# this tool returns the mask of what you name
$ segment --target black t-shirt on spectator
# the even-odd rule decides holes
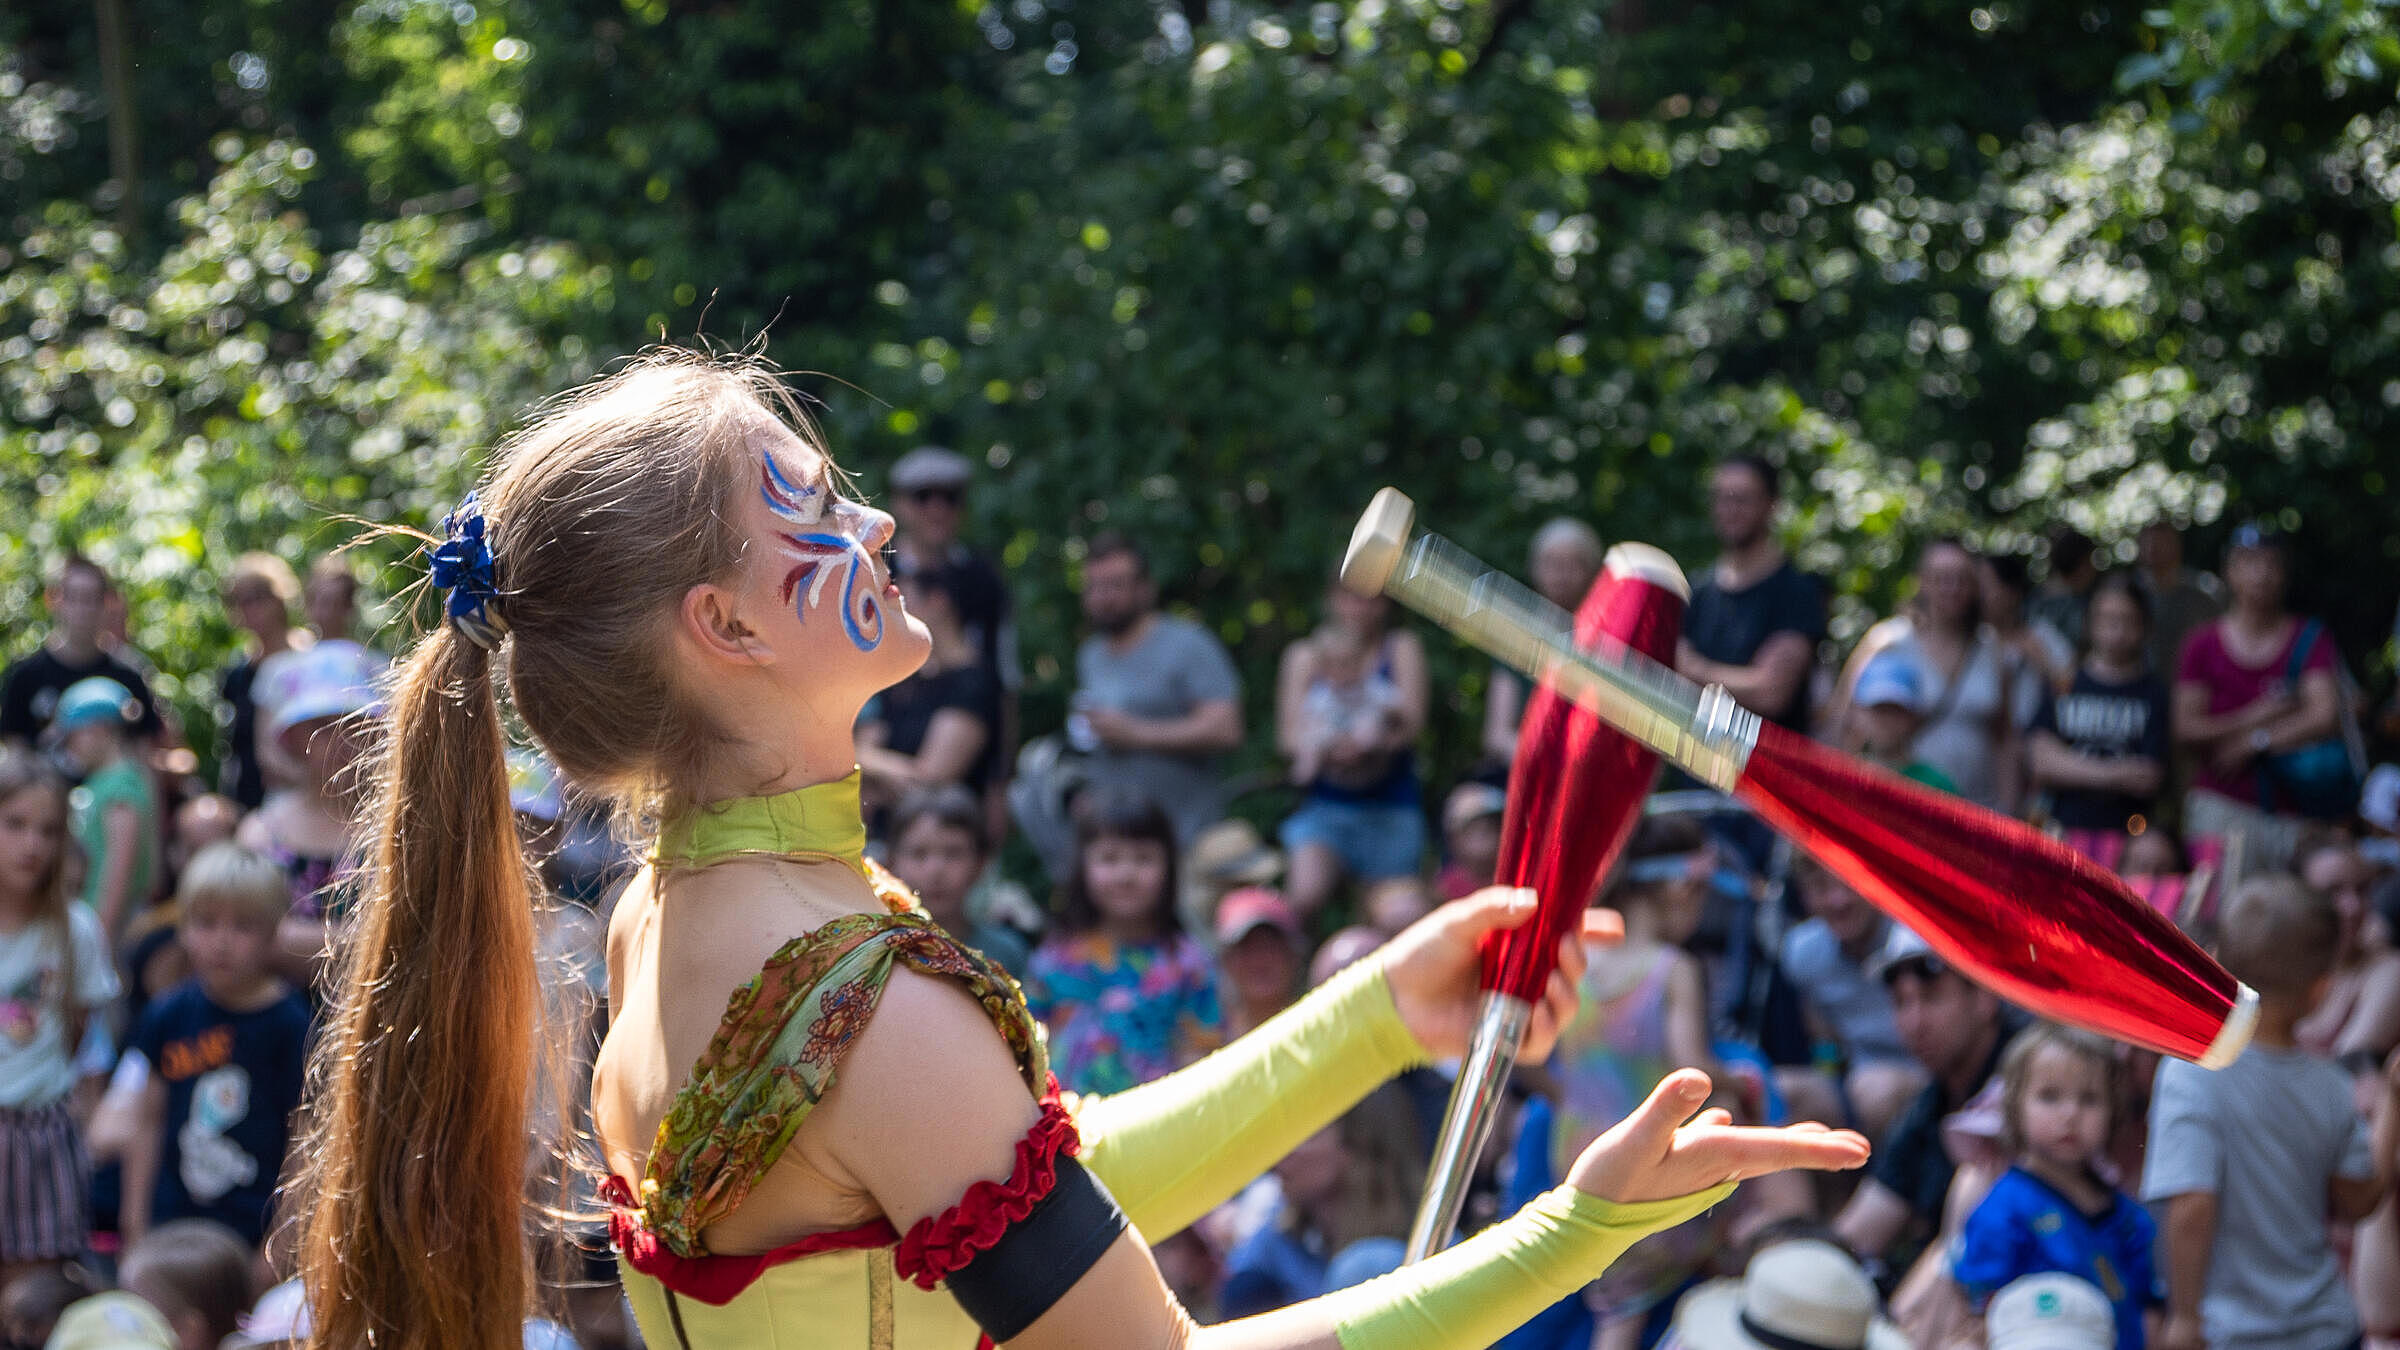
[[[1966,1104],[1965,1099],[1952,1100],[1938,1079],[1926,1086],[1875,1147],[1869,1166],[1869,1175],[1909,1205],[1912,1229],[1938,1230],[1956,1167],[1945,1149],[1942,1131],[1943,1119]],[[1993,1076],[2010,1037],[2003,1027],[1976,1079],[1979,1088]]]
[[[2045,698],[2033,728],[2054,735],[2070,749],[2101,759],[2148,758],[2164,765],[2168,746],[2168,694],[2162,681],[2148,673],[2126,682],[2102,680],[2079,668],[2069,693]],[[2156,798],[2089,788],[2054,788],[2050,813],[2064,827],[2079,829],[2124,829],[2132,816],[2150,814]]]
[[[107,652],[101,652],[91,664],[70,666],[46,645],[9,666],[0,688],[0,740],[14,739],[32,743],[48,728],[62,691],[86,677],[105,676],[125,686],[140,703],[139,729],[144,737],[155,736],[162,726],[148,682],[131,666]]]
[[[1740,591],[1726,591],[1717,584],[1713,568],[1692,593],[1683,633],[1701,657],[1738,667],[1750,665],[1769,638],[1784,632],[1797,633],[1813,647],[1827,635],[1827,613],[1824,589],[1819,579],[1799,569],[1787,558],[1774,571]],[[1804,730],[1808,703],[1808,682],[1804,679],[1797,684],[1786,708],[1759,711],[1777,724]]]
[[[880,715],[887,728],[887,748],[909,756],[920,753],[934,717],[944,709],[957,708],[975,717],[986,729],[986,742],[964,777],[965,784],[979,792],[991,782],[995,761],[1000,688],[990,672],[979,666],[970,665],[934,673],[916,675],[882,693]]]

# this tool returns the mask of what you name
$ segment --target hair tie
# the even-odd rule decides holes
[[[500,609],[502,596],[497,583],[495,559],[487,539],[485,519],[478,508],[477,494],[470,492],[458,509],[443,519],[446,541],[428,549],[432,583],[446,591],[446,614],[453,628],[484,651],[494,651],[509,629]]]

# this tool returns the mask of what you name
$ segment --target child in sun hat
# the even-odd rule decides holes
[[[1985,1318],[1987,1350],[2108,1350],[2117,1343],[2116,1324],[2107,1298],[2089,1282],[2063,1273],[2051,1272],[2021,1277],[1993,1296]]]
[[[1675,1350],[1909,1350],[1908,1342],[1884,1315],[1874,1284],[1854,1257],[1831,1242],[1808,1238],[1777,1243],[1755,1253],[1741,1279],[1720,1278],[1695,1288],[1678,1302],[1669,1339]]]

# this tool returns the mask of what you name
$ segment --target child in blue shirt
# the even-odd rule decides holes
[[[1952,1245],[1952,1274],[1978,1313],[1998,1290],[2025,1275],[2056,1271],[2084,1279],[2103,1291],[2114,1312],[2118,1350],[2144,1350],[2144,1311],[2164,1302],[2152,1259],[2156,1225],[2143,1207],[2104,1178],[2100,1167],[2117,1107],[2118,1060],[2110,1042],[2088,1033],[2045,1023],[2017,1036],[2002,1064],[2004,1124],[2002,1139],[2016,1160],[1974,1209]]]

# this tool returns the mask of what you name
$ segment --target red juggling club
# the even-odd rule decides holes
[[[1495,883],[1532,889],[1537,899],[1536,916],[1516,928],[1488,933],[1481,942],[1483,1002],[1444,1120],[1406,1253],[1411,1263],[1441,1248],[1455,1226],[1465,1187],[1493,1127],[1498,1103],[1527,1024],[1554,970],[1560,941],[1580,928],[1580,917],[1632,830],[1657,773],[1658,756],[1542,682],[1527,701],[1511,771]],[[1638,543],[1613,548],[1574,617],[1574,634],[1582,641],[1615,640],[1659,659],[1673,654],[1689,587],[1671,557]]]
[[[1344,563],[1344,583],[1365,591],[1383,591],[1595,713],[1703,781],[1735,795],[1979,984],[2035,1013],[2216,1069],[2232,1061],[2255,1030],[2258,999],[2166,919],[2097,865],[2019,822],[1932,791],[1773,726],[1740,708],[1721,687],[1700,688],[1651,657],[1606,635],[1579,645],[1562,612],[1436,534],[1413,534],[1413,503],[1386,487],[1362,518]]]

